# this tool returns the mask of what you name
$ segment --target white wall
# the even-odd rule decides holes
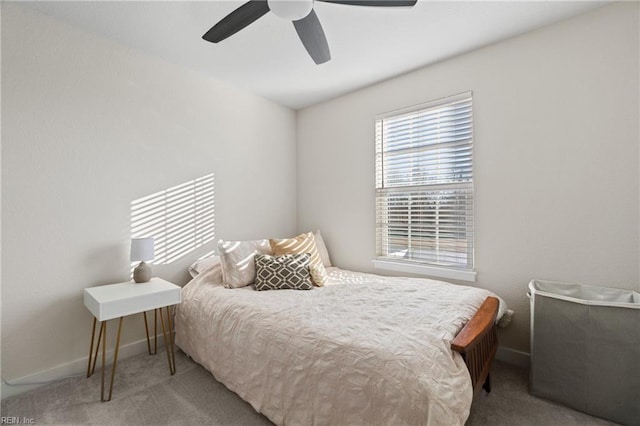
[[[475,167],[476,285],[495,291],[517,312],[511,327],[500,332],[502,346],[529,352],[529,310],[526,285],[532,278],[562,280],[640,290],[638,271],[639,251],[639,83],[638,3],[613,4],[587,14],[416,71],[298,112],[298,194],[298,230],[321,228],[334,261],[340,267],[359,270],[372,270],[371,261],[375,255],[374,186],[374,115],[472,89],[474,98]]]
[[[295,112],[268,101],[232,88],[204,76],[132,50],[48,18],[16,4],[2,2],[2,376],[10,380],[62,365],[87,356],[91,318],[82,301],[84,287],[129,280],[129,239],[130,201],[210,173],[215,173],[215,216],[216,238],[240,239],[292,234],[296,231],[295,202]],[[184,285],[188,263],[215,246],[210,244],[173,263],[154,267],[155,274]],[[138,316],[125,319],[123,345],[144,337],[143,320]],[[260,188],[265,182],[274,184],[267,192]]]

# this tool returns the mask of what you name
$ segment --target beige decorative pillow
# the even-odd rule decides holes
[[[264,240],[242,241],[226,241],[220,240],[218,243],[219,253],[222,265],[223,281],[226,288],[237,288],[246,286],[255,283],[256,274],[254,258],[256,254],[273,254],[270,245],[269,240],[263,239]]]
[[[327,281],[328,276],[317,248],[313,233],[309,232],[287,239],[270,239],[269,242],[274,255],[297,254],[310,253],[310,262],[309,266],[312,279],[316,286],[323,286]]]

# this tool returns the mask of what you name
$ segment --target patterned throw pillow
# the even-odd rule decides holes
[[[269,241],[274,255],[297,254],[307,253],[310,254],[310,265],[313,283],[318,286],[322,286],[326,284],[328,280],[328,275],[324,266],[316,245],[315,239],[313,233],[309,232],[287,239],[270,239]]]
[[[284,289],[309,290],[313,288],[310,276],[309,265],[310,255],[306,253],[304,254],[299,254],[276,256],[256,254],[255,259],[256,274],[255,285],[256,290],[271,290]]]

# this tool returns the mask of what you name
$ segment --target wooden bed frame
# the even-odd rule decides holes
[[[491,389],[490,376],[490,369],[497,350],[498,343],[496,329],[496,320],[499,304],[499,300],[494,297],[487,297],[476,313],[457,335],[451,343],[451,348],[455,351],[461,354],[470,373],[473,388],[474,392],[474,396],[478,394],[482,387],[489,393]]]

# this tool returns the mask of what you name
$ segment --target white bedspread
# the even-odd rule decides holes
[[[460,355],[450,349],[451,340],[476,311],[486,297],[495,295],[485,290],[423,279],[392,278],[328,268],[330,279],[335,285],[304,291],[297,290],[256,291],[251,287],[231,290],[213,282],[213,273],[201,274],[185,286],[176,317],[176,343],[181,349],[206,368],[221,382],[278,425],[463,425],[468,416],[473,394],[469,374]],[[501,300],[500,315],[506,308]]]

